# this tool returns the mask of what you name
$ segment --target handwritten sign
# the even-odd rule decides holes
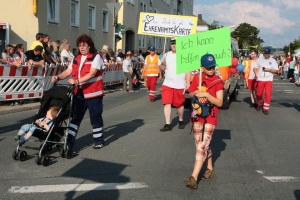
[[[189,35],[195,33],[196,33],[197,23],[197,17],[191,16],[168,15],[164,14],[148,13],[141,12],[140,14],[139,25],[138,34],[146,35],[150,35],[166,37],[173,37]]]
[[[182,37],[178,37],[176,40],[176,54],[177,74],[183,73],[199,69],[200,67],[200,60],[203,55],[208,53],[215,55],[216,62],[219,67],[226,66],[230,66],[232,59],[231,46],[230,27],[226,28],[223,28],[191,35]]]

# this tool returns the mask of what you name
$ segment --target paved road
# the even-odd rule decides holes
[[[274,84],[274,93],[269,116],[250,108],[248,104],[249,100],[247,90],[241,88],[237,100],[232,103],[229,110],[221,110],[219,118],[219,124],[214,134],[212,146],[214,154],[214,161],[216,176],[212,180],[200,182],[198,190],[192,190],[185,187],[182,180],[191,173],[194,160],[195,149],[193,138],[189,133],[192,125],[188,124],[184,130],[178,130],[175,109],[172,114],[174,129],[170,132],[162,133],[158,131],[164,124],[162,107],[160,99],[153,103],[149,103],[146,88],[134,93],[118,92],[106,95],[104,102],[105,136],[107,146],[100,150],[92,149],[93,142],[88,114],[84,118],[76,144],[75,151],[75,157],[70,160],[61,158],[56,148],[51,156],[51,165],[47,167],[37,166],[34,162],[34,156],[37,150],[28,150],[29,158],[23,162],[12,160],[11,154],[15,147],[14,136],[21,125],[30,122],[35,110],[9,114],[0,116],[1,123],[0,128],[0,199],[132,199],[258,199],[300,199],[300,171],[299,148],[300,136],[299,113],[300,109],[299,100],[300,88],[290,83],[276,80]],[[188,123],[189,109],[185,109],[185,121]]]

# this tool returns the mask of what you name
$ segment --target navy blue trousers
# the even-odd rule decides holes
[[[103,96],[90,99],[86,100],[83,95],[82,89],[79,89],[74,99],[74,113],[75,117],[71,122],[69,126],[69,129],[67,139],[67,145],[72,148],[74,145],[76,137],[77,134],[81,123],[87,109],[89,109],[90,120],[93,130],[93,136],[95,144],[99,145],[100,144],[104,144],[103,129],[103,120],[102,116],[103,108],[102,99],[103,101]]]

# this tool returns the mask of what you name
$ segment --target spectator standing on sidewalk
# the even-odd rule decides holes
[[[294,76],[295,84],[299,84],[299,62],[296,62],[295,66],[294,64]]]
[[[2,54],[2,60],[3,62],[8,64],[11,65],[19,67],[22,65],[16,60],[17,56],[15,53],[14,55],[15,49],[13,45],[7,45],[4,50]]]
[[[183,130],[185,126],[183,119],[184,109],[185,93],[185,89],[188,89],[190,85],[190,73],[176,74],[176,39],[171,39],[171,51],[167,52],[161,60],[160,69],[165,71],[165,78],[162,87],[162,102],[164,106],[165,126],[159,131],[163,132],[172,130],[171,121],[171,107],[172,105],[177,108],[178,115],[179,119],[178,128]]]
[[[129,83],[129,92],[133,92],[132,87],[132,75],[133,71],[132,66],[132,58],[130,54],[127,54],[124,60],[123,61],[123,66],[122,64],[123,72],[123,78],[124,76],[123,85],[123,91],[126,92],[127,90],[127,80]]]
[[[158,55],[155,54],[155,47],[151,46],[153,47],[150,47],[150,55],[147,56],[145,60],[143,71],[146,73],[142,72],[147,75],[147,85],[149,92],[149,98],[150,102],[154,102],[155,100],[155,96],[157,77],[159,76],[160,81],[162,79],[161,72],[159,68],[159,65],[161,65],[161,62]]]
[[[257,77],[257,99],[258,103],[257,107],[257,111],[260,111],[262,106],[263,108],[263,113],[266,115],[270,114],[269,113],[272,91],[273,77],[275,73],[278,73],[278,66],[276,60],[271,57],[270,58],[271,50],[272,49],[267,48],[264,51],[264,53],[263,57],[259,58],[257,62],[256,63],[255,69],[255,73]]]
[[[41,66],[44,67],[44,59],[41,54],[42,54],[43,50],[43,47],[39,45],[35,47],[34,50],[30,50],[25,52],[26,57],[27,55],[28,63],[28,67],[29,71],[31,69],[33,65]]]
[[[250,94],[251,102],[250,107],[254,107],[256,110],[257,106],[256,92],[257,86],[257,78],[254,71],[255,63],[257,62],[258,58],[258,52],[256,50],[252,50],[250,55],[252,60],[252,61],[249,72],[248,87],[249,91],[250,89]]]
[[[15,52],[14,56],[16,61],[20,63],[21,65],[26,63],[24,62],[27,62],[27,58],[24,52],[24,48],[23,44],[17,44],[15,47]]]
[[[189,96],[192,100],[195,96],[199,102],[205,105],[211,104],[212,108],[207,112],[209,112],[207,116],[202,116],[193,112],[191,120],[193,124],[193,130],[196,147],[196,152],[194,168],[191,176],[184,179],[186,186],[196,190],[198,186],[197,182],[199,174],[203,166],[204,162],[206,162],[206,170],[204,174],[201,178],[201,180],[207,180],[213,177],[214,173],[212,159],[212,152],[210,146],[214,130],[217,125],[218,115],[218,107],[221,107],[223,102],[223,94],[224,86],[223,82],[220,77],[215,74],[216,62],[214,56],[210,54],[206,54],[201,57],[201,65],[202,83],[200,84],[199,73],[195,75],[192,83],[189,89]],[[199,85],[206,86],[206,91],[203,86],[200,91]]]
[[[31,45],[30,51],[31,50],[35,49],[36,45],[37,47],[38,45],[43,47],[43,44],[42,43],[44,39],[44,37],[43,33],[37,33],[36,36],[36,41],[34,41]]]
[[[70,46],[69,42],[65,41],[67,42],[65,42],[61,45],[63,49],[61,52],[60,57],[61,55],[61,61],[64,63],[68,63],[72,62],[73,58],[74,60],[74,56],[73,54],[70,50]]]

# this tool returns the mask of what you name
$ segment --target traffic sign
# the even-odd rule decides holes
[[[120,9],[122,5],[122,3],[106,3],[107,6],[112,15],[115,15],[113,17],[115,18],[116,17],[118,12]]]

